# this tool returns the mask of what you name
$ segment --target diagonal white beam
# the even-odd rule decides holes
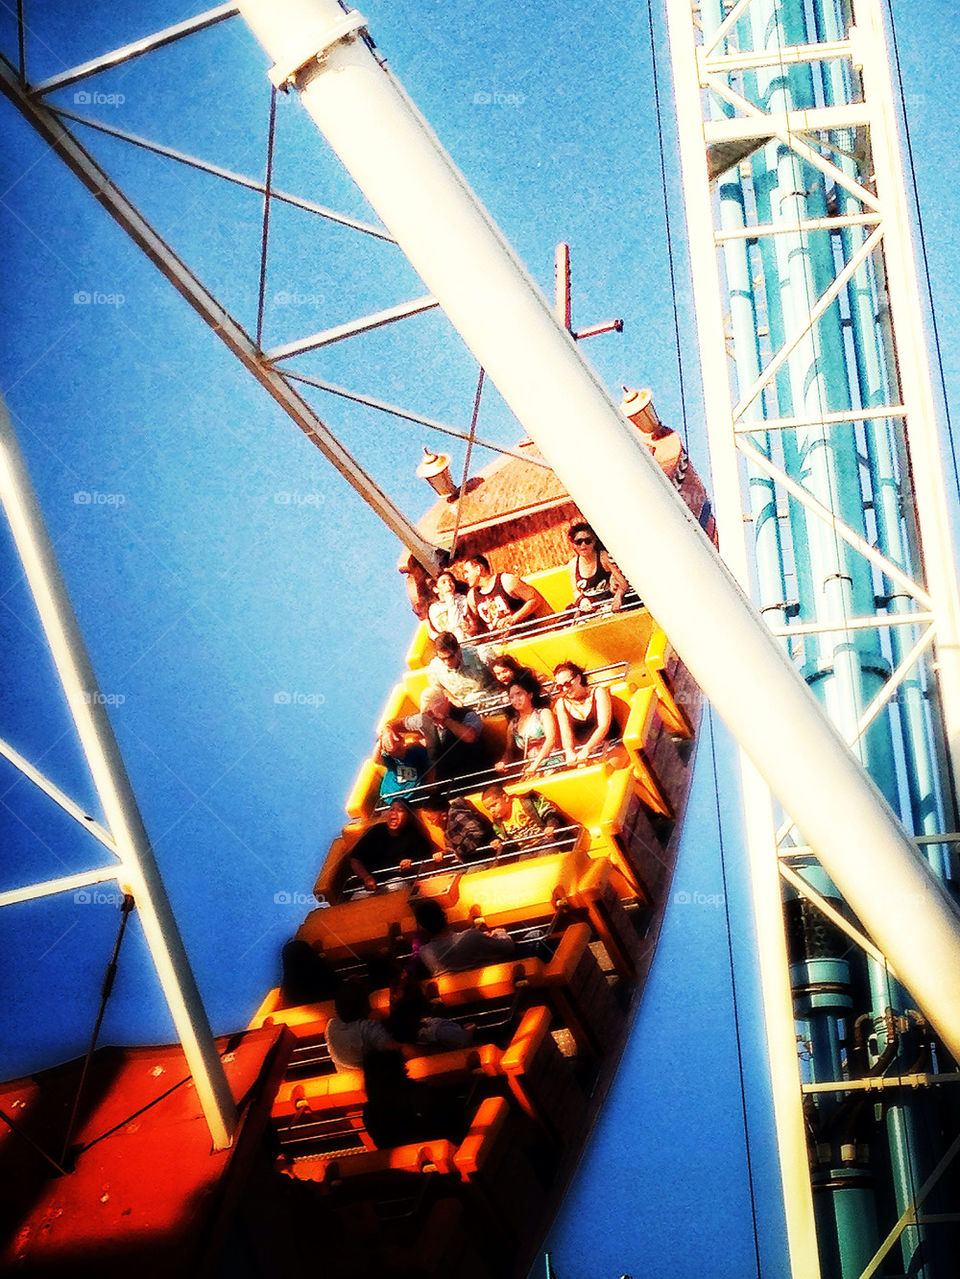
[[[843,540],[915,599],[927,610],[933,609],[933,602],[927,592],[906,573],[852,529],[824,504],[767,457],[763,452],[747,440],[742,434],[736,438],[736,448],[755,465],[778,483],[792,496],[837,533]]]
[[[862,107],[826,108],[775,114],[766,113],[714,77],[708,77],[706,86],[753,121],[752,125],[745,122],[742,130],[738,130],[739,121],[719,121],[704,130],[709,140],[728,135],[735,138],[741,131],[747,136],[768,136],[776,138],[852,194],[868,208],[879,211],[882,207],[879,199],[804,141],[798,134],[817,128],[824,130],[869,123],[869,116]]]
[[[121,871],[117,863],[111,866],[101,867],[11,890],[0,892],[0,908],[67,892],[73,892],[101,883],[117,879]]]
[[[425,296],[331,328],[303,339],[274,348],[264,354],[264,359],[272,363],[335,343],[438,307],[436,299],[430,296]]]
[[[732,416],[735,423],[742,419],[746,411],[786,362],[799,344],[813,329],[863,263],[879,245],[883,237],[883,225],[877,226],[817,300],[802,325],[783,345],[762,371],[758,379],[747,390],[733,410]]]
[[[88,77],[113,68],[140,56],[219,23],[238,14],[237,6],[233,4],[222,4],[195,17],[173,25],[151,35],[144,37],[47,79],[33,87],[33,92],[41,96],[73,84]]]
[[[753,0],[738,0],[738,2],[723,21],[709,38],[709,44],[705,41],[700,55],[707,58],[738,22]]]
[[[779,869],[781,877],[796,891],[816,906],[820,912],[867,954],[895,978],[896,976],[882,952],[858,929],[789,864],[779,860]]]
[[[0,754],[4,757],[82,826],[93,834],[108,850],[117,855],[117,846],[108,831],[79,805],[68,796],[39,770],[4,740],[0,738]]]
[[[441,564],[436,550],[355,459],[320,418],[277,370],[263,360],[261,351],[239,323],[206,288],[49,108],[34,100],[18,82],[13,68],[0,58],[0,88],[37,131],[196,312],[348,482],[427,569],[435,573]]]
[[[273,82],[291,86],[431,292],[657,618],[686,664],[813,846],[825,868],[904,980],[951,1051],[960,1052],[960,910],[923,860],[881,794],[848,749],[681,499],[605,389],[416,109],[366,40],[356,38],[358,15],[347,15],[335,0],[242,0],[241,11],[274,63]],[[860,849],[871,849],[871,875],[863,876]],[[710,598],[710,626],[703,626],[702,598]],[[652,555],[649,547],[667,544],[670,557]],[[697,583],[697,591],[677,590],[678,579]]]
[[[110,723],[5,406],[0,406],[0,498],[37,610],[121,864],[116,873],[123,890],[133,895],[146,939],[191,1072],[216,1150],[230,1146],[236,1123],[236,1110],[188,959]]]
[[[906,677],[919,661],[923,654],[931,645],[936,635],[936,626],[930,625],[921,634],[864,711],[857,725],[851,746],[858,742],[869,727],[891,699]]]

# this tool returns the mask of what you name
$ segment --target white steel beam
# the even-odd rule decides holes
[[[441,564],[436,550],[367,473],[280,372],[264,361],[261,351],[233,316],[216,300],[50,109],[36,101],[19,82],[12,67],[0,58],[0,89],[11,101],[195,311],[350,484],[427,570],[435,573]]]
[[[777,641],[749,603],[686,506],[610,397],[419,114],[365,40],[354,34],[363,22],[331,0],[245,0],[240,10],[275,63],[273,81],[297,87],[305,107],[444,310],[641,594],[694,675],[811,843],[828,871],[951,1049],[960,1052],[960,911],[920,857],[886,802],[848,750]],[[862,849],[869,849],[871,874],[863,876]],[[653,545],[671,547],[669,556],[650,554]],[[677,580],[698,584],[696,590],[677,590]],[[709,601],[710,625],[704,626],[704,600]],[[582,449],[586,431],[593,447]]]
[[[39,882],[19,888],[0,892],[0,908],[67,892],[72,892],[116,879],[121,872],[120,868],[115,862],[113,865],[96,868],[51,880]]]
[[[67,795],[38,769],[4,740],[0,738],[0,754],[4,757],[74,819],[80,826],[89,831],[112,853],[117,854],[116,845],[108,831],[79,805]]]
[[[314,350],[436,308],[438,304],[435,298],[428,296],[412,300],[337,326],[310,336],[272,349],[264,353],[264,360],[273,363]]]
[[[929,371],[929,359],[899,150],[892,82],[880,7],[876,0],[857,0],[854,8],[863,69],[865,96],[871,105],[871,145],[878,197],[882,198],[890,243],[902,246],[904,250],[885,254],[886,275],[892,313],[896,319],[898,370],[904,404],[908,406],[911,467],[926,582],[938,612],[937,671],[955,785],[960,784],[960,609],[954,539],[946,498],[937,411]]]
[[[685,207],[698,338],[718,537],[726,560],[744,591],[749,590],[750,574],[742,513],[739,458],[730,443],[732,437],[732,398],[712,210],[691,0],[666,0]],[[740,754],[740,771],[745,820],[744,830],[757,939],[757,956],[791,1276],[795,1279],[820,1279],[820,1267],[800,1081],[771,794],[744,751]],[[720,44],[751,2],[741,0],[705,44],[705,53]]]
[[[0,405],[0,498],[80,740],[120,862],[114,873],[135,899],[144,932],[216,1149],[231,1145],[236,1122],[236,1110],[207,1018],[110,723],[5,406]]]
[[[931,596],[907,574],[835,515],[831,510],[768,458],[741,434],[736,439],[736,450],[741,452],[756,466],[772,478],[794,498],[835,531],[839,537],[909,594],[926,609],[932,609],[933,603]]]
[[[219,23],[226,19],[236,16],[238,12],[236,5],[227,3],[220,5],[203,13],[121,47],[47,79],[34,87],[36,94],[44,95],[119,65]]]
[[[816,906],[825,917],[853,941],[867,954],[888,971],[892,977],[896,977],[883,955],[876,946],[839,911],[786,862],[780,861],[779,868],[781,877],[797,892]]]

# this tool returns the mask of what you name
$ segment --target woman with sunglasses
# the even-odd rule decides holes
[[[612,699],[609,689],[603,685],[588,686],[583,668],[568,660],[556,666],[554,671],[555,711],[566,761],[572,766],[585,763],[591,754],[604,748],[608,742],[616,739],[618,731],[613,715]]]
[[[627,581],[587,523],[578,521],[568,530],[567,539],[577,553],[568,565],[575,592],[573,606],[578,612],[590,612],[603,605],[609,604],[613,612],[620,611],[624,595],[629,588]]]

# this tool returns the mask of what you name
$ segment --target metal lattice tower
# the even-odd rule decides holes
[[[705,401],[722,553],[825,708],[939,876],[952,880],[957,837],[952,775],[956,775],[960,704],[957,585],[936,411],[930,380],[881,10],[878,0],[740,1],[668,1],[668,12]],[[789,818],[785,818],[746,759],[743,780],[791,1257],[795,1276],[886,1274],[884,1259],[902,1249],[903,1269],[934,1276],[948,1274],[947,1221],[925,1222],[954,1152],[926,1138],[932,1112],[949,1131],[949,1074],[934,1075],[908,996]],[[924,1098],[912,1107],[902,1086],[885,1096],[882,1124],[866,1120],[865,1092],[882,1075],[911,1073]],[[862,876],[870,876],[869,849],[863,849]]]

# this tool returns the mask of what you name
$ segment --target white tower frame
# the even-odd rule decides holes
[[[898,142],[892,83],[879,0],[856,0],[850,39],[752,52],[723,49],[754,0],[737,0],[715,32],[704,37],[699,10],[688,0],[666,0],[690,254],[718,533],[724,558],[746,592],[756,595],[747,530],[751,516],[746,463],[778,485],[777,492],[799,502],[906,592],[913,611],[849,620],[846,630],[904,624],[920,627],[920,636],[862,716],[850,743],[853,747],[932,644],[954,776],[960,776],[960,612],[947,497],[942,480],[940,444]],[[909,442],[916,513],[922,544],[925,581],[912,580],[775,465],[748,437],[759,428],[774,431],[807,425],[799,418],[759,419],[750,407],[864,261],[882,247],[903,394],[898,402],[822,415],[821,424],[900,418]],[[781,902],[781,879],[816,903],[875,959],[880,952],[822,900],[790,864],[789,823],[776,830],[772,794],[745,755],[741,755],[746,828],[757,923],[760,969],[792,1273],[795,1277],[820,1276]],[[807,323],[789,336],[750,387],[737,387],[730,356],[720,255],[727,239],[855,226],[866,228],[867,238],[830,287],[812,304]],[[711,181],[773,138],[858,199],[861,212],[795,223],[724,229]],[[768,113],[730,86],[730,73],[846,59],[862,75],[863,103]],[[866,129],[874,162],[875,190],[865,189],[813,144],[815,130]],[[829,629],[815,624],[775,627],[783,636]],[[709,108],[710,95],[733,111],[714,119]],[[942,841],[957,841],[955,832],[944,831]],[[880,1256],[900,1233],[896,1227]]]

